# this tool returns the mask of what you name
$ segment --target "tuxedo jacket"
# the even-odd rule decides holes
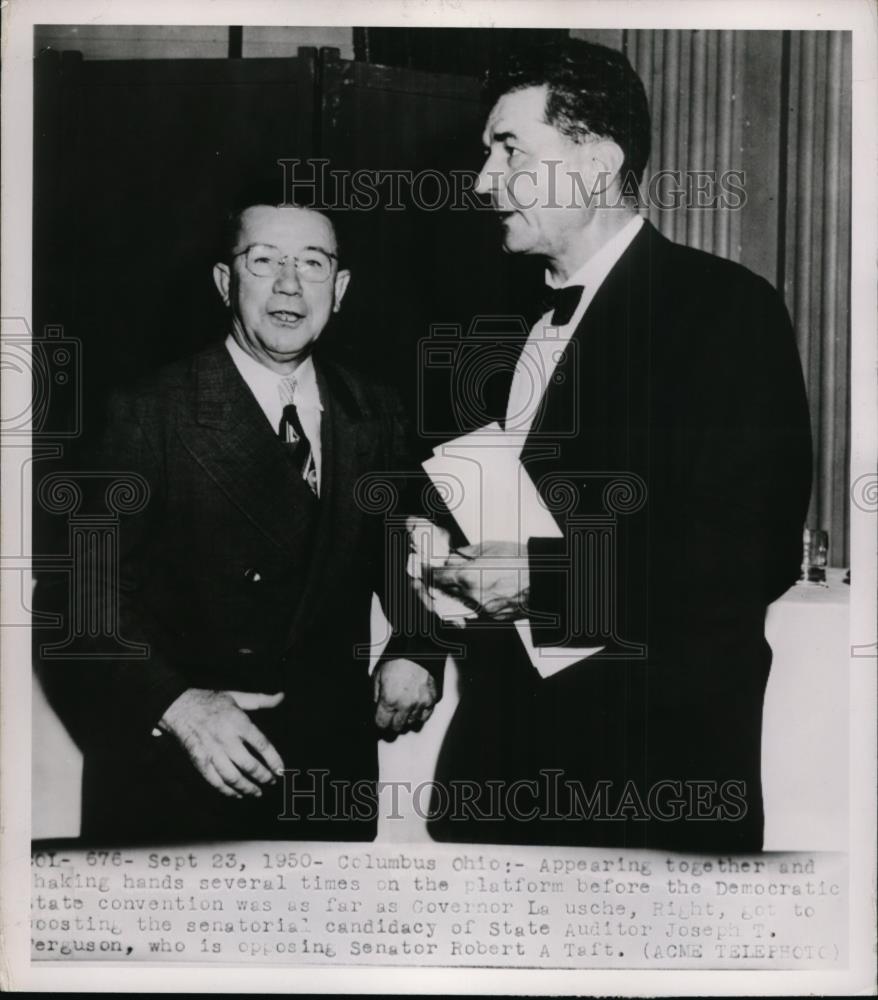
[[[82,467],[102,490],[115,473],[123,483],[139,476],[148,497],[138,510],[119,517],[116,579],[103,589],[101,614],[116,615],[121,643],[144,647],[141,656],[89,656],[89,637],[79,637],[75,659],[45,660],[43,670],[51,699],[84,750],[83,837],[113,839],[203,837],[371,839],[377,826],[369,788],[377,775],[377,752],[368,664],[371,595],[387,589],[386,542],[382,514],[357,499],[357,481],[366,474],[392,474],[406,463],[406,427],[392,395],[338,365],[317,360],[316,371],[323,409],[321,495],[315,499],[221,342],[113,397],[102,437]],[[300,772],[256,800],[227,800],[199,776],[173,736],[151,734],[166,708],[188,687],[286,694],[281,706],[250,716],[275,745],[287,769]],[[61,579],[41,581],[38,605],[69,615],[74,595]],[[331,781],[344,783],[345,791],[331,792]],[[396,651],[415,655],[400,639]]]
[[[811,458],[809,418],[797,349],[785,306],[770,285],[736,263],[671,243],[646,223],[601,285],[568,345],[523,448],[522,463],[561,529],[562,538],[532,538],[529,545],[531,635],[540,649],[602,647],[600,652],[544,680],[533,667],[512,626],[480,621],[464,630],[460,703],[439,758],[438,780],[504,786],[527,780],[516,804],[484,801],[483,817],[457,816],[436,797],[431,831],[438,840],[748,849],[761,848],[763,821],[760,769],[761,716],[771,653],[764,636],[765,609],[796,580],[801,562],[802,530],[810,492]]]

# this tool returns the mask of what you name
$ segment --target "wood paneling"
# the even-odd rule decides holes
[[[103,388],[123,382],[154,365],[192,351],[214,336],[227,322],[210,273],[221,251],[219,240],[223,215],[249,177],[276,177],[278,201],[284,193],[277,158],[313,155],[314,52],[290,59],[87,61],[72,53],[45,52],[37,60],[34,217],[35,251],[34,323],[37,329],[56,323],[82,342],[87,383],[86,406],[99,403]]]
[[[57,51],[76,50],[86,59],[97,60],[226,58],[228,54],[228,28],[221,25],[105,25],[98,24],[54,25],[36,25],[34,31],[35,53],[45,48]]]
[[[299,47],[333,47],[338,49],[343,58],[353,58],[353,28],[341,26],[262,26],[248,25],[243,27],[242,57],[290,57],[295,56]]]

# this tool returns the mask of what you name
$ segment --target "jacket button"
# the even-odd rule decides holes
[[[248,568],[244,570],[243,576],[249,581],[255,583],[261,581],[262,577],[258,570],[254,568]]]

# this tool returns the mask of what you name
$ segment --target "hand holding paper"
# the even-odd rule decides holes
[[[411,550],[406,569],[416,593],[428,609],[450,624],[462,627],[465,620],[476,617],[476,610],[433,585],[432,575],[435,568],[443,567],[450,552],[450,538],[449,533],[425,518],[409,517],[406,524]]]
[[[559,526],[542,501],[536,487],[520,461],[521,442],[494,423],[439,447],[422,466],[440,491],[450,496],[449,509],[470,544],[454,552],[447,551],[449,536],[425,519],[419,519],[423,539],[429,538],[432,558],[418,566],[417,573],[430,574],[430,587],[421,590],[430,595],[431,607],[440,617],[461,627],[474,616],[473,606],[495,621],[513,621],[530,661],[544,679],[598,652],[602,647],[534,647],[529,621],[523,614],[529,591],[527,543],[531,537],[561,538]],[[484,540],[489,536],[502,542]]]
[[[433,584],[447,594],[477,606],[482,613],[497,621],[510,621],[523,617],[529,590],[529,576],[526,546],[516,542],[503,542],[487,541],[454,550],[448,557],[443,568],[434,570],[432,576]]]

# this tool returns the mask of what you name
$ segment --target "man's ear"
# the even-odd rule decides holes
[[[343,298],[349,283],[351,275],[349,270],[342,269],[337,272],[335,279],[334,292],[333,312],[338,312]]]
[[[607,138],[590,138],[578,146],[578,167],[585,183],[585,188],[590,198],[599,197],[609,190],[614,183],[621,182],[620,172],[624,159],[624,153],[617,143]]]
[[[224,263],[216,263],[213,269],[213,279],[216,287],[224,303],[228,307],[230,304],[230,287],[231,279],[229,266]]]

